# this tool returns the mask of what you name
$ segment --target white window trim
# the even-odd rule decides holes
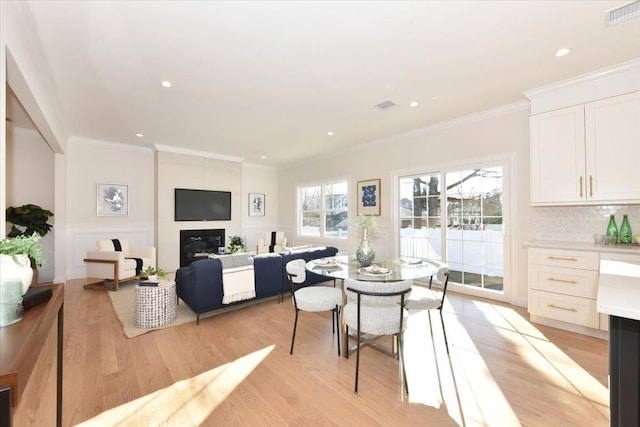
[[[517,294],[518,263],[517,238],[517,181],[516,154],[512,152],[474,158],[391,171],[391,218],[393,242],[393,258],[399,257],[400,235],[397,225],[399,221],[399,212],[398,187],[400,178],[408,175],[425,174],[431,174],[490,166],[503,166],[503,195],[504,199],[503,222],[505,236],[504,243],[504,287],[502,293],[484,289],[478,289],[467,286],[450,283],[448,289],[461,293],[513,303],[513,299]],[[446,228],[442,228],[443,238],[444,240]]]

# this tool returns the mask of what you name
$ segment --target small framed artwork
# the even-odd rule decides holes
[[[249,193],[249,216],[265,216],[265,194],[257,193]]]
[[[370,180],[357,182],[357,214],[380,216],[380,179],[372,179]]]
[[[129,205],[128,190],[128,185],[124,184],[119,184],[97,183],[97,216],[128,216]]]

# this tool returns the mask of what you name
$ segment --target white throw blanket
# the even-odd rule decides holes
[[[247,266],[225,269],[223,271],[223,304],[229,304],[238,301],[251,299],[256,297],[254,274],[254,269],[252,265],[251,266]]]

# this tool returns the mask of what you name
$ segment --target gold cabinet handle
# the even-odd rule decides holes
[[[578,282],[574,280],[570,280],[558,279],[551,277],[550,277],[546,279],[549,281],[551,281],[558,282],[570,284],[577,284]]]
[[[547,259],[551,260],[555,260],[572,261],[577,261],[577,258],[571,257],[567,257],[551,256],[547,256]]]
[[[568,308],[560,306],[557,306],[553,304],[548,304],[547,307],[557,309],[559,309],[572,312],[577,312],[577,310],[573,308]]]
[[[590,197],[593,197],[593,178],[590,174],[589,179],[590,195]]]
[[[579,183],[580,191],[580,198],[584,197],[583,196],[583,178],[581,175],[579,179],[580,181],[580,185]]]

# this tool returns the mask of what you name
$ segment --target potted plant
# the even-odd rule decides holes
[[[167,276],[167,272],[163,269],[152,266],[148,266],[143,272],[143,275],[147,277],[148,280],[157,280],[158,278],[162,279],[166,277]]]
[[[6,209],[6,220],[12,224],[11,230],[6,237],[15,238],[22,236],[31,237],[36,233],[43,237],[51,230],[52,226],[47,223],[48,219],[53,216],[52,212],[37,205],[32,204],[28,204],[16,207],[11,206]],[[38,263],[35,258],[30,256],[32,269],[36,269],[42,265],[42,255],[40,250],[40,260]],[[31,241],[23,243],[19,241],[17,244],[28,244],[32,243]],[[33,244],[40,247],[36,240]]]
[[[35,269],[44,265],[44,258],[42,253],[42,249],[39,243],[40,237],[35,231],[31,236],[22,235],[11,239],[6,239],[0,240],[0,257],[2,277],[20,277],[22,284],[23,296],[28,289],[33,279]]]
[[[230,242],[228,248],[228,253],[232,254],[234,253],[241,252],[245,252],[247,251],[246,240],[240,236],[236,235],[230,237]]]

